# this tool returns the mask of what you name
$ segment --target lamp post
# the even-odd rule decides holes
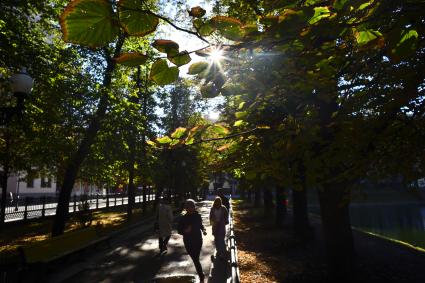
[[[15,96],[17,101],[15,106],[4,107],[0,107],[0,125],[7,126],[12,119],[16,115],[21,116],[24,110],[24,101],[29,95],[33,86],[33,80],[27,73],[25,68],[22,68],[20,72],[15,74],[11,76],[10,81],[10,86],[14,96]],[[0,214],[0,231],[3,226],[5,218],[6,201],[7,189],[7,182],[11,169],[10,165],[10,161],[7,157],[3,160],[0,160],[2,168],[2,171],[0,177],[0,181],[2,189],[1,207]],[[10,133],[6,127],[4,133],[5,148],[6,156],[10,156],[10,150],[11,138]]]
[[[0,125],[7,125],[15,115],[21,116],[25,108],[24,103],[25,99],[29,97],[34,83],[33,78],[27,73],[26,68],[22,68],[20,72],[13,74],[10,79],[10,85],[12,92],[16,99],[16,105],[9,107],[1,107],[0,110],[1,119],[0,120]]]

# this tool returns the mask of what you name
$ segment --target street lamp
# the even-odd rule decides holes
[[[26,68],[22,68],[20,72],[12,75],[10,79],[10,86],[13,93],[17,101],[15,106],[7,107],[1,107],[0,110],[1,119],[0,120],[0,125],[6,125],[9,123],[13,116],[18,115],[22,115],[24,108],[24,103],[25,99],[29,97],[34,83],[33,78],[27,73]]]

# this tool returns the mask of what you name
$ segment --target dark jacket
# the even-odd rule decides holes
[[[189,240],[202,240],[202,231],[204,230],[204,226],[203,226],[201,217],[199,213],[195,211],[194,213],[181,216],[178,225],[178,229],[177,229],[179,234],[183,235],[184,239],[184,241]]]

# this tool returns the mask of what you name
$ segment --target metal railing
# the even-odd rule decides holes
[[[231,275],[231,282],[234,283],[239,283],[240,281],[240,276],[238,262],[237,248],[236,243],[234,231],[233,218],[233,210],[231,202],[231,198],[230,197],[229,219],[229,223],[228,234],[229,232],[227,243],[230,253]]]
[[[10,222],[30,219],[39,218],[43,218],[47,216],[55,215],[56,211],[58,196],[42,196],[40,197],[34,197],[16,198],[12,201],[8,200],[5,210],[5,222]],[[71,214],[78,211],[80,204],[84,201],[88,201],[91,210],[96,210],[105,208],[122,206],[128,204],[128,197],[124,194],[108,194],[104,195],[96,194],[94,195],[82,195],[78,196],[76,195],[72,196],[69,205],[69,213]],[[135,203],[139,203],[143,204],[143,196],[142,192],[137,192],[135,198]],[[146,203],[155,200],[155,194],[149,191],[146,195]]]

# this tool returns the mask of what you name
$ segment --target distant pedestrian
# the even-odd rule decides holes
[[[157,216],[157,220],[156,225],[158,230],[158,234],[159,244],[160,253],[161,253],[168,250],[167,249],[168,242],[171,236],[173,217],[173,215],[172,210],[167,199],[161,199],[158,207]]]
[[[217,257],[222,260],[226,260],[226,247],[225,242],[226,226],[228,223],[228,211],[222,203],[222,199],[220,197],[216,197],[210,211],[209,219],[212,226],[212,234],[214,235],[214,239],[217,252]]]
[[[10,204],[13,204],[13,193],[11,192],[9,192]]]
[[[203,283],[205,278],[199,258],[203,242],[202,237],[202,233],[206,236],[206,229],[204,228],[200,214],[196,211],[195,202],[191,199],[186,200],[184,208],[186,213],[181,217],[178,226],[178,233],[183,235],[183,239],[186,250],[192,259],[194,264],[201,283]]]
[[[223,204],[226,208],[228,212],[230,208],[230,206],[229,199],[225,196],[223,191],[222,189],[218,189],[217,191],[217,195],[221,198],[222,202],[222,206]]]

